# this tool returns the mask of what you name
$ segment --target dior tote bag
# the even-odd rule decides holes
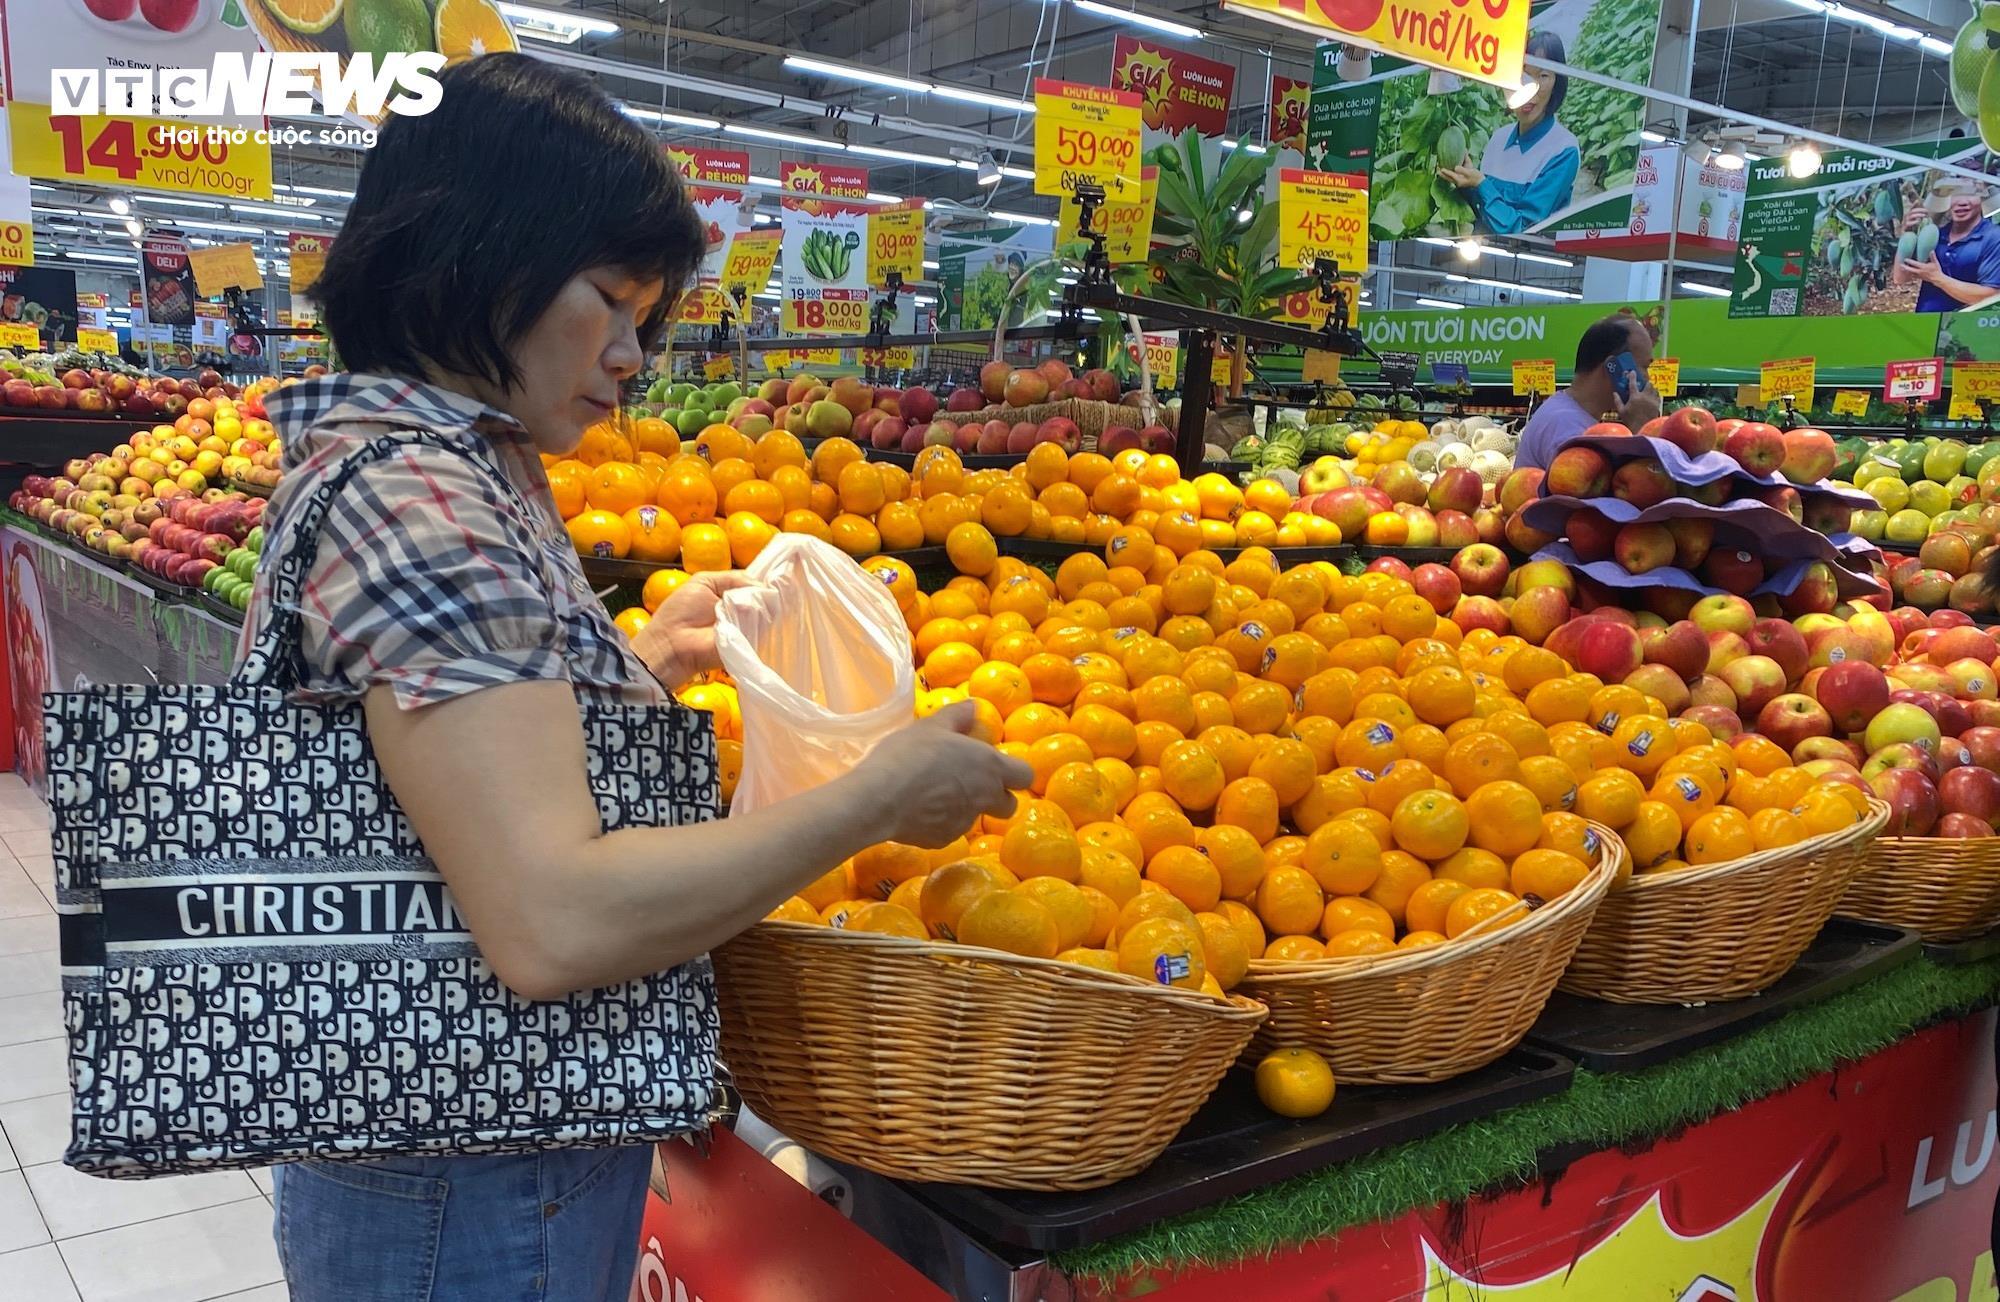
[[[713,1102],[717,1025],[712,975],[706,958],[642,980],[550,1001],[524,1000],[494,977],[387,787],[369,746],[359,705],[297,704],[298,592],[310,569],[325,509],[358,468],[416,442],[477,459],[431,434],[386,434],[359,451],[305,503],[263,608],[268,613],[236,678],[226,687],[109,686],[49,695],[45,729],[74,1125],[66,1162],[98,1176],[139,1177],[300,1159],[489,1153],[638,1142],[703,1126]],[[714,736],[705,716],[684,708],[609,706],[580,695],[591,787],[606,828],[704,821],[716,815]]]

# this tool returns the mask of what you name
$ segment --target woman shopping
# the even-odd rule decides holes
[[[495,1143],[481,1126],[446,1126],[405,1156],[301,1161],[277,1168],[276,1234],[293,1302],[622,1300],[631,1276],[654,1140],[701,1127],[713,1105],[714,1000],[705,954],[862,848],[887,839],[940,848],[984,813],[1006,814],[1031,772],[973,736],[970,708],[948,709],[892,735],[844,777],[746,816],[714,822],[713,747],[705,717],[676,704],[669,690],[718,665],[714,628],[718,598],[744,579],[707,573],[682,586],[629,645],[593,594],[556,512],[539,454],[568,455],[586,427],[606,418],[666,326],[703,250],[703,228],[657,141],[579,76],[526,56],[501,53],[451,67],[433,113],[389,119],[361,174],[350,214],[313,294],[348,373],[279,390],[269,402],[286,451],[286,473],[264,520],[267,543],[245,632],[249,649],[269,621],[292,620],[300,700],[358,703],[380,773],[445,882],[502,1002],[494,1034],[458,1050],[448,1082],[506,1055],[516,1025],[645,1023],[648,1052],[617,1060],[616,1092],[594,1129],[553,1117],[543,1140]],[[604,766],[619,766],[631,800],[668,805],[669,817],[606,829]],[[604,752],[592,711],[636,708],[624,745]],[[450,1094],[416,1101],[426,1115],[455,1115]],[[590,1060],[560,1067],[590,1079],[614,1074]]]
[[[1475,210],[1478,229],[1497,235],[1529,231],[1569,206],[1581,164],[1577,139],[1557,121],[1557,114],[1567,94],[1568,77],[1544,70],[1528,69],[1525,77],[1537,87],[1532,97],[1511,109],[1515,122],[1492,132],[1477,168],[1467,158],[1456,165],[1438,168],[1438,176],[1461,191]],[[1562,39],[1549,32],[1530,33],[1525,53],[1560,64],[1566,60]]]

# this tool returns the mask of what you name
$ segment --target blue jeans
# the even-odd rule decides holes
[[[386,1159],[354,1162],[305,1161],[274,1168],[275,1235],[292,1302],[625,1302],[634,1270],[653,1146],[643,1145],[513,1155]]]

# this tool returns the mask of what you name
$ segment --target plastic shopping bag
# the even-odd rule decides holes
[[[731,806],[732,813],[758,808],[823,783],[849,770],[884,736],[913,721],[914,676],[908,631],[893,595],[874,576],[832,545],[802,534],[779,533],[745,571],[753,584],[723,594],[717,610],[717,646],[723,666],[735,680],[744,730],[743,767]]]

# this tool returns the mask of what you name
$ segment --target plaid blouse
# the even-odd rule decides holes
[[[509,416],[437,386],[371,375],[343,374],[276,389],[265,401],[284,448],[285,472],[263,519],[266,551],[289,545],[291,509],[348,455],[376,436],[399,430],[425,430],[468,449],[475,461],[419,445],[365,467],[348,482],[327,513],[314,562],[302,591],[302,696],[323,702],[357,698],[377,684],[389,684],[405,709],[436,703],[487,687],[520,681],[563,680],[610,703],[661,704],[669,696],[633,653],[594,594],[553,504],[549,482],[527,431]],[[240,660],[267,594],[262,579],[276,567],[265,562],[246,619]]]

